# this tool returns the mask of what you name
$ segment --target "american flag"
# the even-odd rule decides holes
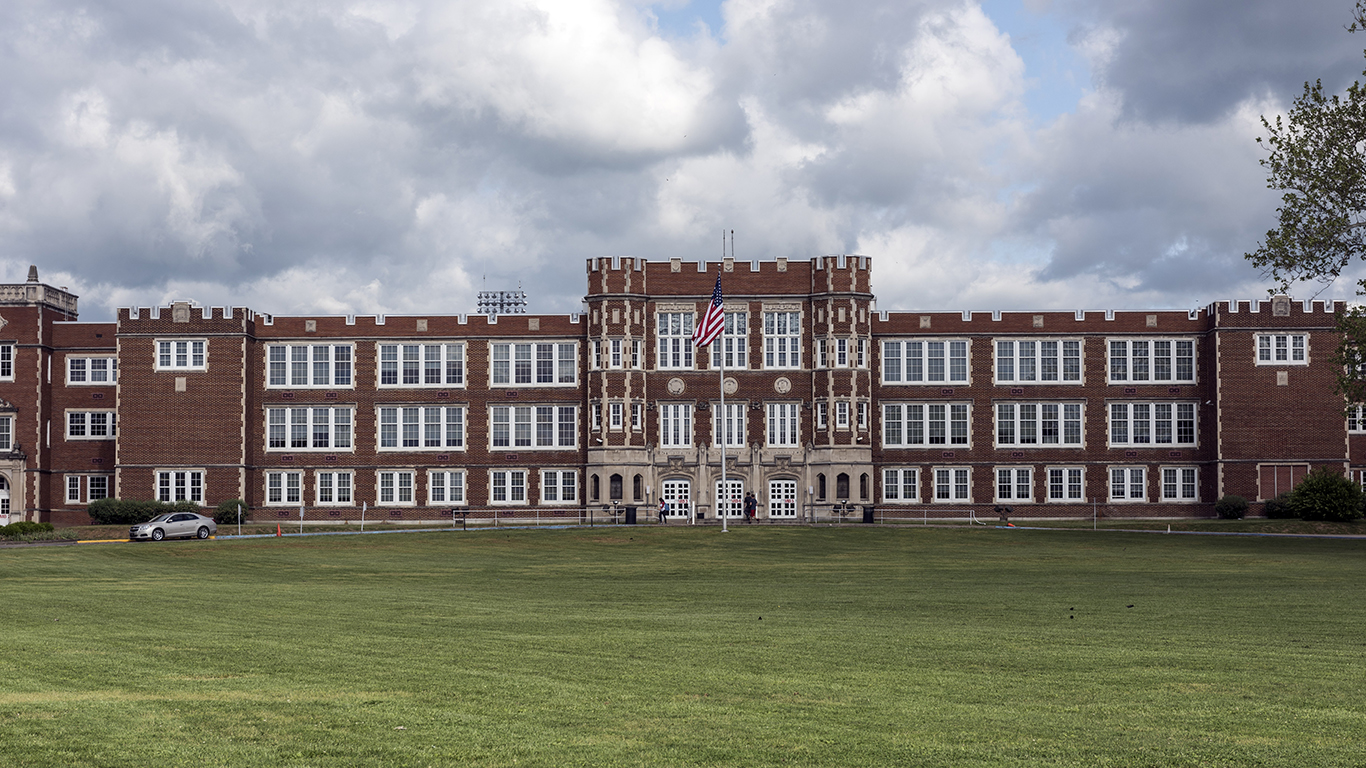
[[[724,327],[724,314],[720,270],[718,275],[710,304],[701,321],[696,327],[692,339],[695,344],[700,347],[707,347],[720,336]]]

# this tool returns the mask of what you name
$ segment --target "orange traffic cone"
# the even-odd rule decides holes
[[[282,536],[281,527],[280,529],[280,525],[277,521],[277,537],[278,537]]]

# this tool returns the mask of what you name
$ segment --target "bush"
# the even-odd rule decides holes
[[[201,507],[194,503],[185,501],[173,503],[164,502],[106,498],[91,502],[87,511],[89,515],[96,524],[109,525],[135,525],[147,521],[160,514],[171,512],[187,512],[202,513]]]
[[[1310,472],[1295,488],[1290,497],[1289,504],[1292,511],[1300,518],[1306,520],[1345,522],[1362,518],[1362,488],[1339,472],[1327,467],[1319,467]]]
[[[1265,502],[1264,508],[1264,512],[1267,518],[1276,519],[1283,519],[1297,517],[1295,513],[1291,507],[1290,502],[1291,492],[1285,492]]]
[[[44,532],[49,533],[54,531],[54,526],[50,523],[43,523],[28,521],[16,521],[16,522],[0,527],[0,536],[7,538],[15,538],[36,533]]]
[[[1215,505],[1215,511],[1218,517],[1222,519],[1241,519],[1246,515],[1249,505],[1246,499],[1240,496],[1232,495],[1226,495],[1218,500]]]
[[[238,499],[229,499],[218,504],[213,516],[215,522],[221,525],[232,525],[237,523],[238,505],[241,505],[241,522],[247,522],[250,518],[250,508],[244,500]]]

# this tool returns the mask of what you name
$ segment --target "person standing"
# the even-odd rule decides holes
[[[757,499],[752,492],[747,492],[744,502],[744,512],[747,523],[754,523],[757,511]]]
[[[662,499],[660,501],[658,512],[658,520],[660,524],[664,524],[668,509],[668,504],[666,500]]]

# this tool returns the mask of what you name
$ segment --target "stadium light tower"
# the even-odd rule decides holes
[[[478,313],[488,315],[521,314],[527,313],[527,294],[520,289],[509,291],[480,291],[477,295]]]

